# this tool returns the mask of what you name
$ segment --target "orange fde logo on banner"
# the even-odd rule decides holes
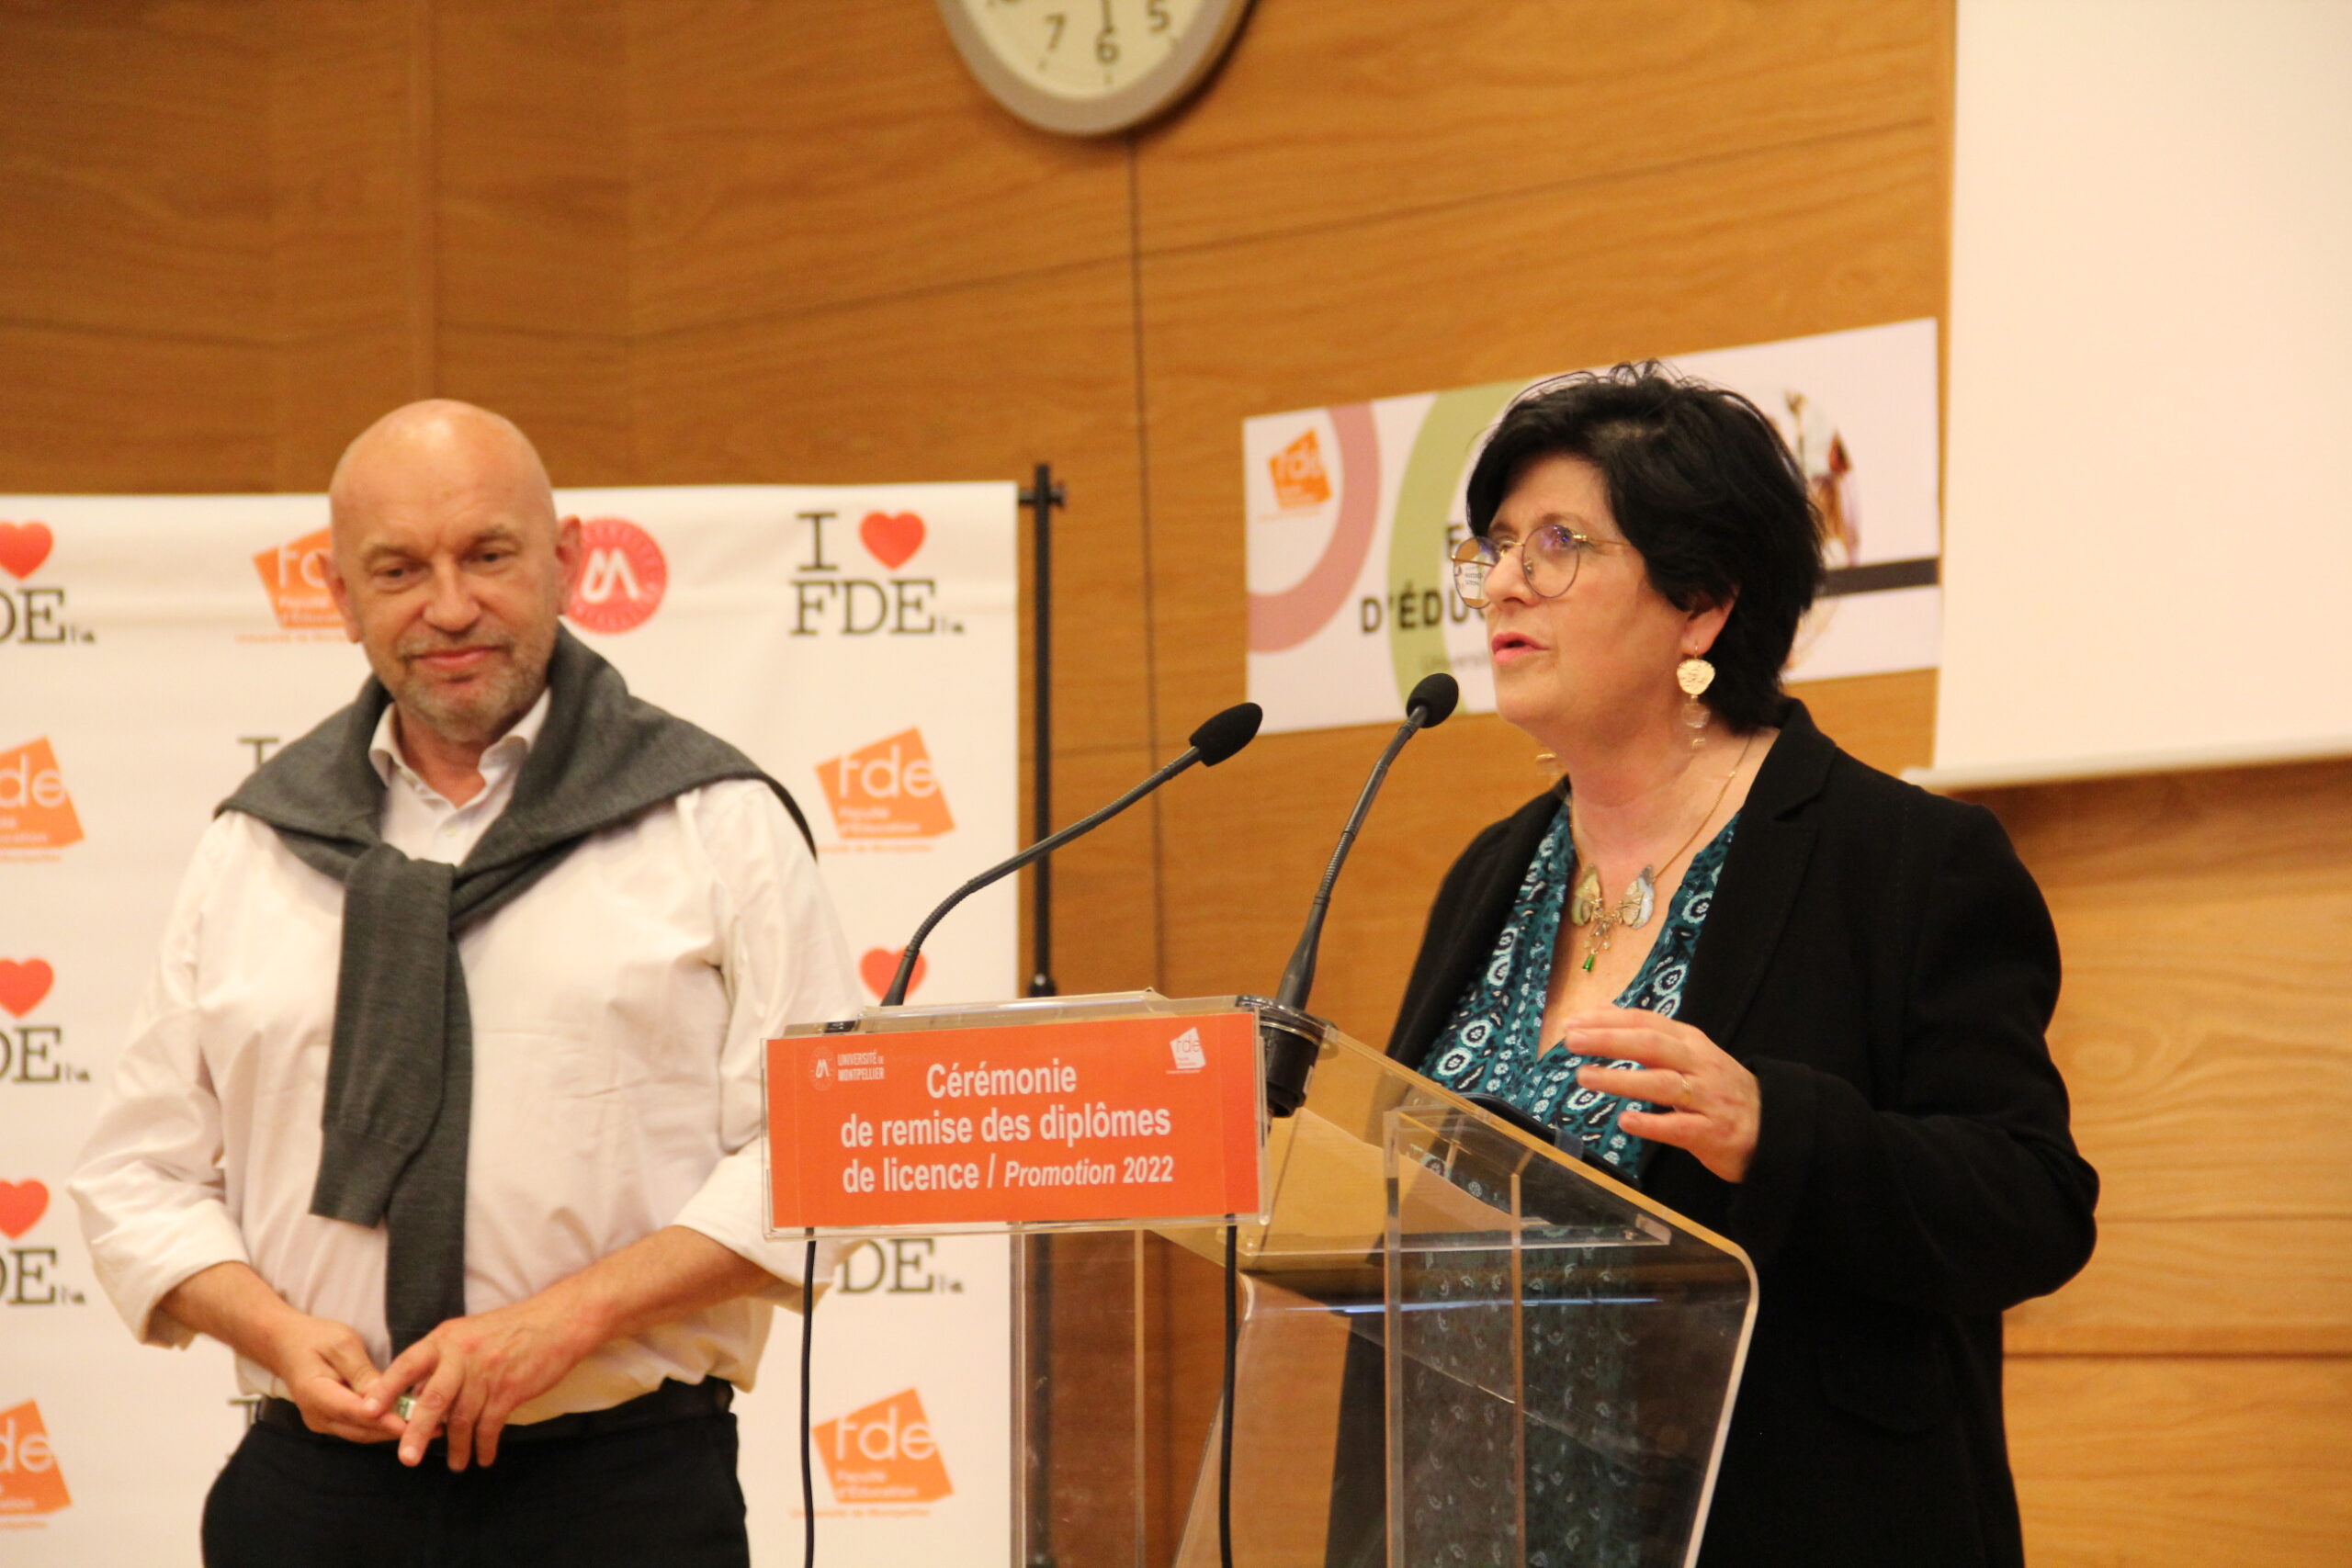
[[[1316,431],[1310,428],[1267,460],[1278,508],[1285,512],[1309,510],[1329,502],[1332,493]]]
[[[953,829],[954,824],[944,793],[919,729],[910,728],[857,750],[819,763],[816,770],[840,836],[845,840],[910,840],[937,837]]]
[[[82,840],[84,834],[49,740],[45,737],[0,754],[0,852],[62,848]]]
[[[814,1437],[836,1503],[926,1503],[948,1496],[952,1488],[942,1455],[916,1389],[910,1388],[815,1428]]]
[[[58,1512],[70,1506],[72,1501],[36,1403],[28,1401],[0,1414],[0,1523],[38,1517]]]
[[[340,631],[343,626],[328,592],[326,573],[330,539],[329,529],[323,528],[255,555],[253,558],[280,628],[290,631]]]

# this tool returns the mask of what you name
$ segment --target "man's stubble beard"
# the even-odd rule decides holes
[[[545,689],[555,640],[552,626],[542,638],[516,637],[488,644],[478,638],[404,649],[396,653],[401,679],[390,694],[400,709],[448,743],[471,746],[486,745],[499,737],[526,712]],[[452,647],[493,647],[503,653],[464,694],[454,694],[412,666],[410,659]]]

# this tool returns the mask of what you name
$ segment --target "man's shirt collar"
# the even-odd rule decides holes
[[[487,793],[510,773],[519,770],[545,724],[551,706],[551,688],[544,688],[537,700],[507,732],[484,750],[479,764]],[[412,768],[401,748],[395,721],[396,705],[387,704],[369,744],[368,759],[388,789],[397,776],[417,791],[438,799],[438,795]]]

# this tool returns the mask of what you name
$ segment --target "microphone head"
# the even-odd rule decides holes
[[[1427,676],[1415,686],[1408,698],[1407,706],[1408,715],[1417,710],[1426,710],[1420,726],[1424,729],[1432,728],[1444,721],[1455,710],[1460,695],[1458,682],[1452,675],[1441,672]]]
[[[1263,716],[1261,705],[1247,702],[1224,709],[1203,723],[1189,737],[1189,745],[1199,750],[1203,763],[1213,766],[1227,759],[1247,746],[1258,733]]]

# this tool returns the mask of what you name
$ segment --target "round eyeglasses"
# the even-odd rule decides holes
[[[1557,524],[1545,524],[1531,531],[1514,546],[1498,546],[1491,537],[1474,536],[1464,539],[1452,553],[1453,581],[1458,595],[1468,607],[1482,609],[1489,603],[1487,585],[1489,575],[1514,548],[1519,553],[1521,572],[1532,592],[1540,598],[1555,598],[1566,592],[1574,581],[1583,556],[1596,545],[1594,539]]]

